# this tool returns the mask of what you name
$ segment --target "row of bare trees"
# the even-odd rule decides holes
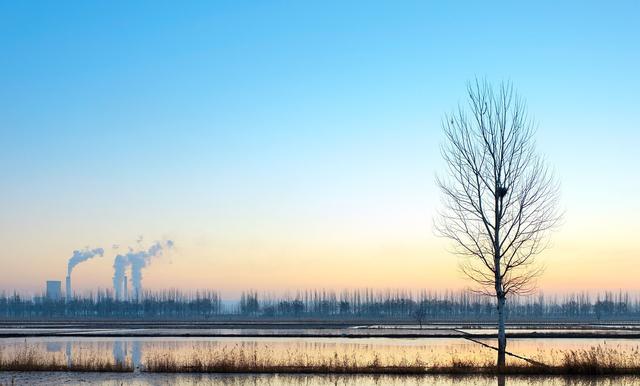
[[[175,290],[165,290],[163,291],[145,291],[140,301],[120,301],[116,300],[112,291],[100,291],[82,296],[76,295],[69,302],[64,299],[56,300],[48,299],[45,295],[32,297],[22,295],[15,293],[11,295],[0,294],[0,318],[12,319],[51,318],[57,317],[62,318],[84,319],[99,318],[128,319],[145,318],[156,319],[171,318],[212,317],[221,313],[222,309],[222,300],[218,292],[207,290],[188,293]]]
[[[489,322],[497,316],[497,310],[490,298],[475,293],[446,291],[442,292],[390,290],[364,290],[342,291],[320,290],[303,290],[291,295],[276,295],[247,290],[238,301],[223,301],[216,291],[201,291],[194,293],[184,293],[177,291],[147,291],[141,301],[116,301],[110,292],[101,292],[74,297],[70,302],[49,300],[40,296],[34,297],[0,294],[0,319],[64,318],[85,319],[187,319],[220,320],[235,318],[284,320],[309,319],[334,321],[339,320],[375,320],[411,323],[434,321],[476,321]],[[511,320],[531,322],[542,321],[585,321],[640,320],[640,297],[629,293],[618,292],[593,295],[583,293],[560,296],[544,296],[510,297],[505,306],[505,312]]]

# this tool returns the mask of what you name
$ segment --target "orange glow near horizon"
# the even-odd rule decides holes
[[[339,237],[325,243],[309,240],[305,242],[269,241],[257,239],[230,242],[202,237],[194,240],[175,238],[176,248],[170,255],[157,258],[143,271],[143,286],[148,289],[162,289],[175,288],[183,290],[212,289],[220,291],[225,298],[235,298],[244,290],[249,289],[277,293],[316,288],[333,289],[353,289],[358,288],[419,290],[426,289],[435,291],[458,290],[471,285],[457,269],[457,257],[448,253],[446,241],[427,234],[417,239],[390,237],[387,242],[366,243],[361,240],[349,243]],[[612,249],[606,241],[597,239],[576,241],[569,232],[561,231],[554,235],[553,245],[539,257],[539,263],[545,265],[545,272],[538,282],[539,290],[545,293],[596,292],[604,290],[639,290],[637,279],[640,264],[632,247],[619,244]],[[25,256],[14,250],[16,259],[9,261],[2,275],[3,290],[16,289],[33,292],[42,291],[46,279],[64,280],[69,249],[60,244],[55,251],[44,244],[35,245],[31,257],[38,263],[27,266],[19,263]],[[76,266],[73,276],[74,289],[79,292],[111,288],[113,257],[117,251],[107,250],[104,257],[99,257]]]

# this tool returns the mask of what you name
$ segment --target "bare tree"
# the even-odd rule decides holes
[[[423,327],[423,323],[427,315],[427,307],[424,301],[418,301],[415,306],[414,311],[413,309],[412,315],[418,323],[421,330]]]
[[[560,217],[557,211],[559,185],[541,157],[535,151],[534,124],[527,114],[526,105],[509,83],[503,83],[495,90],[485,81],[476,81],[468,84],[468,105],[459,107],[453,114],[444,116],[443,127],[446,139],[441,151],[447,167],[446,176],[436,178],[443,195],[443,206],[436,223],[436,233],[453,240],[455,253],[463,257],[460,263],[461,271],[478,285],[474,290],[496,298],[498,313],[498,366],[503,367],[505,363],[506,337],[505,332],[505,303],[508,295],[531,293],[535,287],[535,279],[542,271],[534,262],[534,257],[548,246],[549,232],[558,222]]]

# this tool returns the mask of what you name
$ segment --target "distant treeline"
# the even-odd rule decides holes
[[[495,305],[492,299],[468,292],[443,292],[388,290],[365,290],[344,291],[320,290],[299,291],[293,295],[278,296],[250,291],[244,292],[238,302],[223,302],[217,291],[182,292],[177,290],[146,291],[139,301],[116,301],[110,291],[73,297],[70,301],[48,299],[44,296],[29,297],[18,294],[8,295],[0,294],[0,318],[11,319],[48,318],[75,318],[84,319],[115,318],[142,319],[226,319],[235,318],[294,319],[299,318],[337,320],[402,320],[418,322],[440,320],[492,320],[496,313]],[[624,292],[607,292],[594,295],[584,293],[559,296],[546,296],[542,295],[514,298],[509,301],[507,308],[509,320],[589,320],[640,319],[640,303],[638,297]]]

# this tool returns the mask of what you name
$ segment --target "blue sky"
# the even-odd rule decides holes
[[[164,283],[174,269],[184,274],[171,285],[243,287],[254,283],[272,289],[268,275],[288,265],[299,279],[290,286],[325,283],[305,268],[316,264],[334,268],[345,259],[358,263],[372,260],[378,269],[352,275],[366,278],[355,285],[396,286],[404,283],[401,269],[394,280],[380,274],[391,255],[409,265],[448,258],[431,232],[431,219],[439,201],[433,177],[441,167],[438,147],[441,140],[440,119],[464,99],[465,83],[475,77],[513,81],[539,123],[538,145],[561,177],[567,217],[558,242],[567,249],[600,235],[632,269],[640,267],[630,259],[640,249],[624,240],[636,231],[638,178],[640,31],[638,2],[442,2],[155,2],[15,2],[0,4],[0,178],[0,240],[6,247],[0,256],[19,275],[0,273],[1,288],[39,288],[44,277],[56,276],[74,247],[125,242],[142,234],[150,240],[170,236],[183,251],[149,277],[150,286]],[[101,268],[86,274],[86,287],[97,281],[107,287],[111,276]],[[593,255],[593,265],[576,286],[588,286],[601,268]],[[236,279],[198,277],[194,271],[220,272],[221,266]],[[411,276],[408,286],[430,285],[432,273]],[[355,279],[347,273],[326,285],[347,286]],[[258,280],[246,271],[256,263],[265,275]],[[455,261],[451,257],[451,282],[456,287]],[[581,258],[579,251],[567,265]]]

